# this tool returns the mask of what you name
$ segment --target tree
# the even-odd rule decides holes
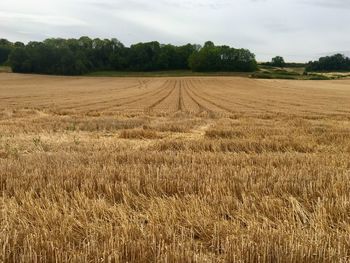
[[[158,69],[164,70],[168,70],[176,68],[175,63],[176,65],[176,47],[172,45],[162,45],[160,48],[160,52],[159,54],[157,63]]]
[[[5,39],[0,39],[0,65],[5,64],[3,63],[7,62],[9,55],[11,52],[14,46],[13,45],[11,42]]]
[[[16,72],[23,73],[27,73],[32,72],[30,60],[28,55],[25,49],[23,48],[15,48],[11,53],[9,57],[9,62],[11,66],[13,71]]]
[[[244,49],[239,49],[231,48],[227,46],[216,46],[211,42],[206,42],[203,48],[202,47],[199,51],[195,51],[190,57],[189,62],[190,68],[194,71],[237,71],[248,72],[256,70],[257,64],[255,59],[255,55],[248,50]]]
[[[14,43],[14,47],[21,48],[25,47],[25,44],[21,42],[18,41]]]
[[[160,45],[158,42],[150,42],[146,43],[139,43],[131,46],[128,53],[129,69],[135,71],[150,71],[159,69],[159,65],[158,65],[160,50],[161,50]]]
[[[350,59],[347,57],[341,54],[336,54],[332,56],[321,57],[318,61],[310,61],[306,67],[306,71],[343,71],[350,70]]]
[[[279,56],[275,56],[277,57],[272,58],[270,65],[272,66],[279,67],[285,67],[286,64],[283,57]]]
[[[214,48],[215,46],[215,44],[211,41],[206,41],[203,48]]]
[[[173,69],[190,69],[189,64],[189,60],[190,56],[201,48],[199,45],[186,44],[186,45],[178,47],[176,47],[176,57],[174,62]]]
[[[11,49],[7,47],[0,46],[0,65],[4,64],[8,59],[9,54],[11,53]]]

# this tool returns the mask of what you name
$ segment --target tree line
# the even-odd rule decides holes
[[[139,43],[126,47],[117,38],[105,39],[82,37],[78,39],[49,38],[41,42],[32,41],[27,44],[19,42],[11,42],[5,39],[0,39],[0,65],[6,64],[10,66],[14,72],[65,75],[82,75],[90,72],[115,70],[120,71],[151,71],[174,70],[189,70],[202,72],[219,71],[228,71],[251,72],[257,70],[257,63],[255,59],[255,55],[246,49],[238,49],[227,46],[216,46],[213,42],[209,41],[202,46],[195,44],[190,44],[179,46],[169,44],[165,45],[158,42]],[[350,58],[340,54],[322,57],[317,61],[310,61],[306,66],[306,71],[345,71],[350,70]],[[286,63],[282,57],[276,56],[269,62],[261,64],[278,67],[287,67],[298,66],[300,64]]]
[[[339,54],[334,54],[336,55],[322,57],[317,61],[310,61],[306,67],[306,71],[349,71],[350,69],[350,58],[346,57],[345,55]]]
[[[39,42],[33,41],[26,44],[18,42],[12,43],[4,39],[0,40],[0,64],[6,63],[11,66],[14,72],[23,73],[55,74],[60,75],[79,75],[91,72],[98,71],[116,70],[121,71],[150,71],[173,70],[214,71],[254,71],[257,67],[257,63],[255,59],[255,55],[248,50],[244,49],[237,49],[226,46],[217,46],[213,43],[209,41],[203,46],[192,44],[177,46],[168,44],[164,45],[157,42],[139,43],[126,47],[118,39],[92,39],[88,37],[82,37],[78,39],[70,39],[52,38]]]

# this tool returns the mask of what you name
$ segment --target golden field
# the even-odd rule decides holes
[[[230,77],[130,78],[56,77],[11,74],[3,73],[0,77],[0,262],[267,262],[350,262],[350,80],[317,81],[263,80]]]

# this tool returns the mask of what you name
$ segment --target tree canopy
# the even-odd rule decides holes
[[[41,42],[32,41],[25,45],[19,42],[12,43],[4,39],[0,40],[0,63],[8,62],[14,72],[65,75],[79,75],[95,71],[115,70],[126,71],[141,71],[182,70],[191,69],[194,71],[254,71],[257,66],[254,55],[249,50],[243,49],[237,49],[226,46],[217,46],[212,42],[208,41],[203,46],[192,44],[177,46],[169,44],[163,45],[156,41],[145,43],[139,43],[126,47],[118,40],[114,38],[108,39],[90,38],[85,36],[78,39],[71,39],[53,38],[47,39]]]
[[[343,71],[350,70],[350,58],[347,57],[341,54],[337,54],[330,56],[322,57],[317,61],[310,61],[306,67],[306,71]]]
[[[286,64],[283,57],[279,56],[275,56],[277,57],[272,58],[270,65],[272,66],[279,67],[285,67]]]
[[[65,75],[80,75],[91,72],[112,70],[125,71],[150,71],[173,70],[185,70],[189,69],[200,72],[230,71],[245,72],[255,71],[257,67],[255,55],[246,49],[239,49],[227,46],[217,46],[209,40],[202,46],[195,44],[190,44],[178,46],[156,42],[139,43],[126,47],[117,38],[107,39],[91,38],[84,36],[77,39],[50,38],[40,42],[33,41],[26,44],[19,42],[13,43],[5,39],[0,39],[0,65],[6,64],[12,67],[13,72]],[[350,58],[340,54],[322,57],[317,61],[310,61],[306,66],[306,71],[345,71],[350,70]],[[294,66],[294,64],[286,63],[282,56],[275,56],[271,61],[263,64],[277,67]]]
[[[279,67],[294,66],[298,65],[298,63],[286,63],[283,57],[279,56],[275,56],[277,57],[273,57],[270,62],[266,62],[261,64],[263,65],[275,67]]]
[[[248,72],[253,71],[257,69],[257,63],[255,59],[255,55],[248,50],[244,49],[239,49],[231,48],[228,46],[215,46],[213,42],[209,41],[205,43],[204,47],[196,51],[190,56],[189,61],[190,68],[194,71],[237,71]]]
[[[8,60],[9,55],[14,47],[17,46],[23,45],[24,44],[19,42],[13,43],[5,39],[0,39],[0,65],[1,65],[7,62]]]

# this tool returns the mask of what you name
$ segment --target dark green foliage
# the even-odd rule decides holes
[[[310,61],[306,68],[306,71],[310,72],[311,71],[346,71],[350,70],[350,58],[347,57],[341,54],[336,54],[332,56],[321,57],[318,61]]]
[[[282,68],[287,66],[287,64],[284,60],[284,58],[280,56],[275,56],[277,57],[272,58],[271,62],[262,63],[262,65],[277,67],[282,67]],[[294,66],[299,64],[293,63],[288,63],[288,65],[291,65]]]
[[[197,50],[197,46],[189,44],[182,46],[162,45],[157,42],[150,42],[146,43],[140,43],[133,45],[129,48],[124,48],[123,54],[119,58],[123,60],[123,65],[119,68],[113,68],[117,70],[138,71],[142,72],[146,71],[175,70],[181,70],[189,69],[188,60],[191,54]]]
[[[66,75],[81,75],[89,72],[114,70],[127,71],[139,71],[172,70],[189,69],[188,62],[189,56],[198,49],[198,46],[189,44],[183,46],[161,45],[157,42],[141,43],[133,45],[129,48],[125,47],[121,42],[116,39],[91,39],[88,37],[82,37],[79,39],[48,39],[42,42],[31,42],[26,45],[18,43],[14,44],[12,53],[9,57],[9,62],[12,67],[14,72],[51,74]],[[6,54],[6,59],[7,61],[8,54]]]
[[[70,43],[64,43],[59,39],[55,40],[51,39],[43,42],[31,42],[24,47],[16,47],[9,56],[9,61],[13,71],[15,72],[30,73],[55,74],[62,75],[80,75],[88,72],[89,62],[86,57],[85,53],[80,50],[81,49],[74,50],[74,46],[69,46]]]
[[[158,68],[158,62],[160,55],[161,51],[160,44],[157,42],[151,42],[147,43],[141,43],[134,45],[132,45],[128,51],[128,54],[129,68],[136,71],[150,71],[157,70]]]
[[[28,57],[27,52],[24,48],[15,48],[11,53],[9,57],[10,62],[13,72],[18,72],[27,73],[31,72],[31,62]]]
[[[254,55],[249,50],[243,49],[239,49],[231,48],[227,46],[216,46],[211,42],[209,41],[205,43],[203,48],[193,53],[190,57],[189,62],[190,68],[194,71],[204,72],[217,71],[224,71],[228,72],[232,71],[249,72],[257,70],[257,63]]]
[[[183,46],[163,45],[157,42],[139,43],[126,48],[121,42],[116,39],[91,39],[88,37],[82,37],[78,39],[66,39],[54,38],[48,39],[42,42],[30,42],[26,45],[18,42],[11,44],[11,54],[6,53],[4,57],[8,58],[9,62],[14,72],[47,74],[68,75],[79,75],[91,72],[115,70],[120,71],[134,71],[144,72],[149,71],[176,70],[211,71],[239,71],[246,72],[255,70],[257,66],[254,55],[247,50],[231,48],[227,46],[216,46],[211,42],[207,42],[202,49],[197,45],[188,44]]]
[[[123,62],[121,58],[125,48],[118,40],[114,39],[109,40],[93,39],[86,37],[82,37],[79,39],[48,39],[42,42],[30,42],[26,45],[16,45],[9,58],[9,62],[14,72],[47,74],[68,75],[81,75],[96,70],[108,70],[121,68]]]
[[[8,57],[14,47],[13,43],[5,39],[0,39],[0,65],[2,65],[6,63],[8,59]]]
[[[0,65],[4,64],[7,60],[9,55],[11,52],[11,48],[2,46],[0,46]]]
[[[285,62],[283,57],[279,56],[275,56],[277,57],[272,58],[271,62],[271,66],[279,67],[283,67],[285,66]]]

